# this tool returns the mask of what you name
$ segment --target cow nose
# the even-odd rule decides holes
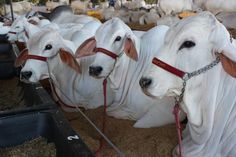
[[[21,72],[20,75],[21,78],[27,80],[32,76],[32,72],[30,71],[23,71],[25,72]]]
[[[151,85],[152,81],[152,79],[143,77],[143,78],[140,79],[139,83],[142,88],[147,88]]]
[[[92,76],[97,76],[102,72],[103,68],[100,66],[90,66],[89,69],[89,74]]]

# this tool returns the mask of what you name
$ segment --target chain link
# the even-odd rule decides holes
[[[207,71],[211,69],[215,66],[220,62],[220,59],[218,55],[216,59],[217,60],[215,60],[211,63],[200,69],[192,72],[191,73],[187,73],[184,75],[182,79],[183,79],[183,85],[181,90],[181,94],[180,95],[175,97],[175,104],[180,104],[178,103],[182,102],[185,90],[186,84],[186,83],[189,79],[193,77],[201,74],[206,72]]]

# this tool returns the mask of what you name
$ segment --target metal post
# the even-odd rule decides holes
[[[4,10],[4,17],[6,14],[6,1],[4,0],[3,4],[2,4],[4,7],[3,6]]]
[[[12,17],[12,21],[14,21],[13,9],[12,4],[12,0],[9,0],[10,4],[11,15]]]

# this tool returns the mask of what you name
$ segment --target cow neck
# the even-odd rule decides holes
[[[222,154],[222,153],[226,156],[228,156],[227,152],[232,151],[235,147],[235,141],[228,137],[233,137],[233,133],[235,133],[236,129],[235,118],[236,106],[236,99],[235,95],[236,91],[236,83],[234,78],[229,75],[225,72],[220,64],[211,70],[206,73],[203,80],[201,82],[201,86],[197,85],[196,88],[191,85],[192,90],[186,86],[186,91],[183,106],[184,104],[188,111],[193,106],[199,106],[201,112],[196,114],[202,115],[202,123],[197,126],[192,123],[192,119],[190,118],[185,131],[185,136],[183,140],[183,151],[184,156],[218,156],[215,154]],[[192,84],[196,83],[198,78],[194,78],[189,80],[188,84]],[[187,112],[189,118],[191,113],[194,118],[194,113]],[[196,89],[200,88],[198,94],[196,94]]]
[[[53,58],[48,60],[49,64],[50,71],[52,78],[51,78],[56,85],[55,87],[58,94],[61,99],[62,97],[63,102],[67,104],[71,104],[71,102],[67,100],[67,98],[62,94],[60,90],[62,90],[72,101],[75,100],[75,96],[74,93],[73,95],[75,89],[71,87],[79,87],[80,78],[81,75],[76,72],[71,68],[64,63],[63,63],[59,57],[60,56],[57,56]],[[57,88],[60,87],[60,89]],[[75,103],[77,101],[73,102]]]

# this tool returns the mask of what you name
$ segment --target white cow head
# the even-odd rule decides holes
[[[13,22],[13,23],[8,34],[8,40],[10,41],[14,41],[23,40],[25,42],[29,39],[27,38],[31,36],[40,30],[39,27],[33,24],[29,23],[27,19],[25,17],[21,17],[19,18]]]
[[[24,31],[24,27],[23,20],[26,18],[24,17],[20,17],[16,19],[12,24],[9,32],[11,33],[8,33],[8,40],[11,41],[17,41],[18,39],[19,32],[20,33]]]
[[[54,73],[53,72],[53,70],[59,65],[64,63],[73,68],[77,71],[80,72],[79,66],[72,54],[72,49],[74,52],[75,48],[73,47],[68,47],[67,45],[61,36],[55,31],[51,29],[47,29],[39,32],[32,36],[29,40],[27,44],[28,51],[22,52],[18,57],[15,62],[16,66],[18,66],[22,64],[22,63],[26,61],[26,62],[24,66],[21,71],[21,77],[23,81],[28,82],[37,82],[42,79],[48,78],[49,76],[48,67],[50,64],[50,72]],[[41,56],[47,58],[47,62],[41,61],[42,60],[28,59],[27,61],[27,54]]]
[[[235,54],[236,48],[231,41],[230,35],[224,26],[216,20],[216,18],[211,13],[207,12],[203,12],[196,16],[189,17],[178,23],[172,26],[167,33],[164,44],[160,51],[156,57],[161,60],[172,66],[182,70],[186,72],[192,72],[199,69],[213,62],[216,58],[215,52],[221,53],[222,52],[230,58],[235,58]],[[146,72],[140,81],[140,83],[142,86],[144,93],[153,97],[172,96],[180,95],[183,84],[183,80],[176,76],[152,64],[150,70]],[[196,126],[200,125],[202,121],[202,114],[204,114],[202,111],[204,107],[196,104],[199,100],[199,94],[202,94],[204,87],[203,79],[205,79],[207,74],[210,70],[205,73],[190,79],[187,83],[185,90],[185,94],[183,99],[185,106],[181,107],[187,112],[190,123]]]
[[[90,75],[100,78],[102,77],[106,77],[111,73],[113,69],[116,69],[119,65],[119,61],[122,56],[123,58],[123,53],[124,53],[131,58],[135,60],[139,59],[138,58],[138,54],[136,48],[137,47],[136,37],[132,32],[130,28],[119,19],[118,18],[114,18],[110,20],[101,25],[96,32],[95,37],[91,38],[87,40],[78,48],[77,53],[77,57],[80,57],[97,53],[94,61],[89,68]],[[117,55],[117,58],[115,59],[106,54],[102,53],[101,52],[100,50],[96,51],[96,48],[102,48],[107,50],[116,55]]]

